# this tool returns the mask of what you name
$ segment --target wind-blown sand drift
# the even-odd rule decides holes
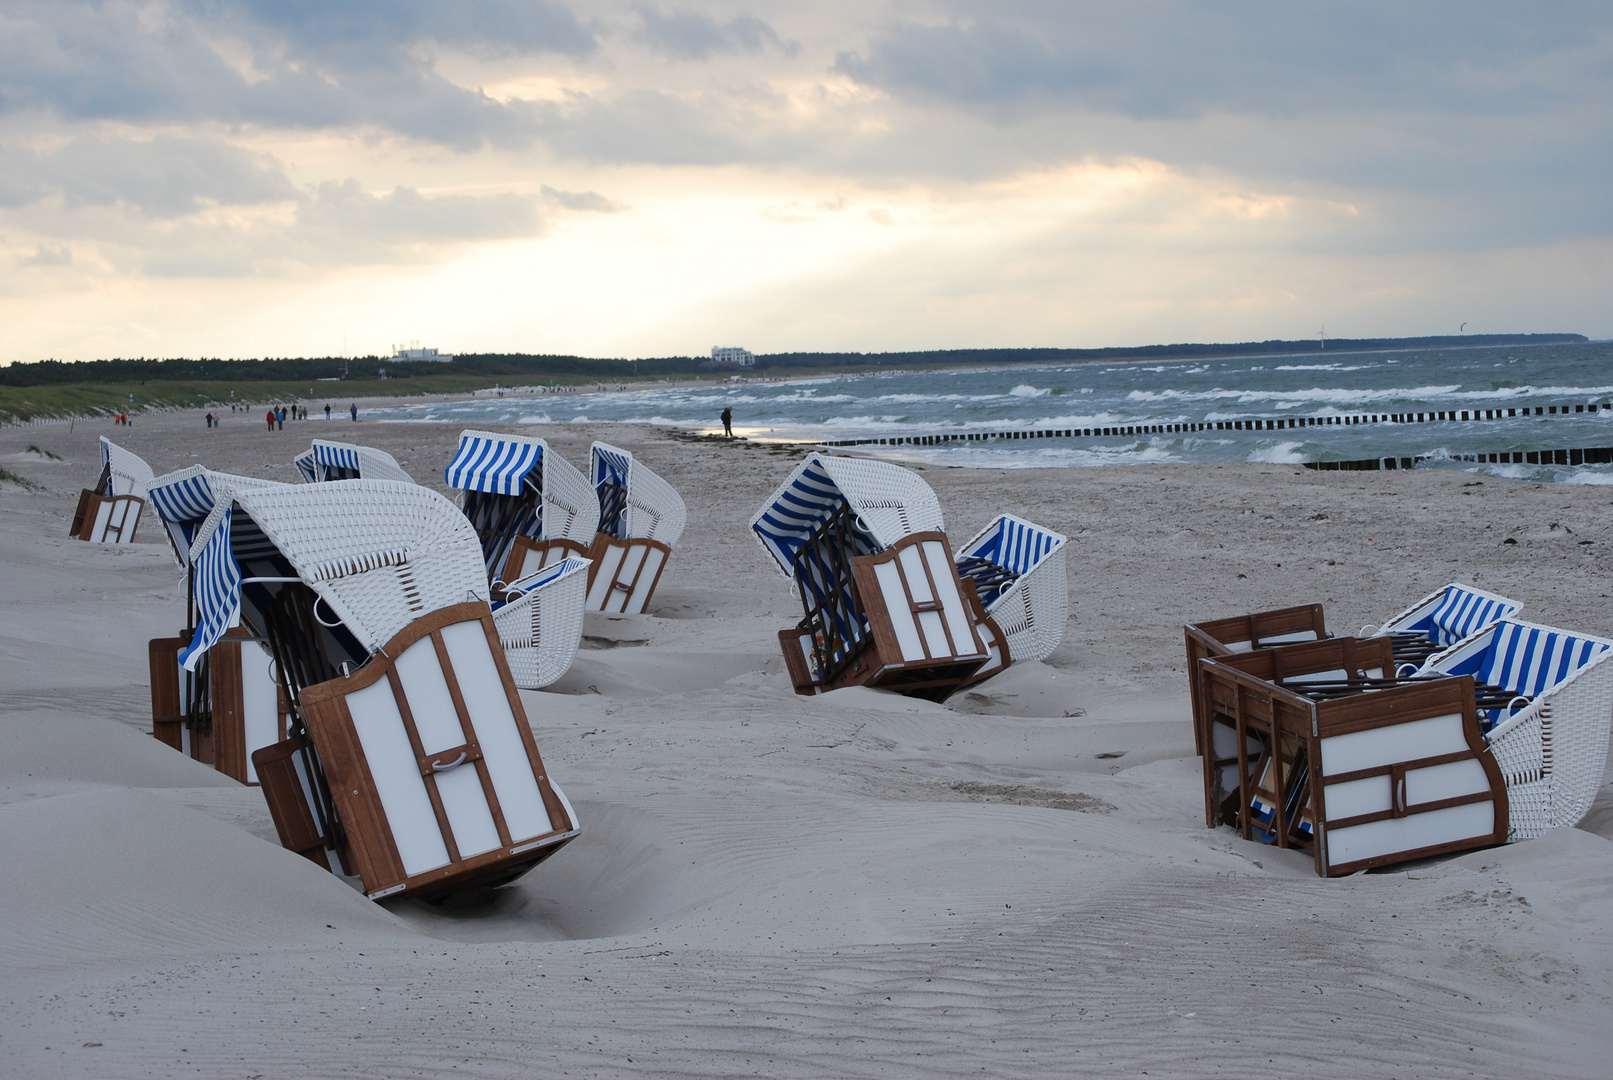
[[[1182,622],[1317,600],[1343,633],[1456,577],[1525,601],[1531,618],[1607,636],[1613,579],[1600,552],[1613,511],[1595,489],[1473,479],[1460,473],[1316,474],[1278,464],[994,472],[923,467],[959,539],[1007,510],[1069,535],[1071,621],[1059,650],[936,705],[857,687],[807,699],[791,692],[775,634],[800,614],[744,523],[800,456],[795,450],[687,440],[657,429],[612,429],[610,441],[640,456],[688,500],[690,524],[645,616],[590,615],[576,665],[547,691],[522,693],[546,761],[582,818],[582,838],[509,888],[430,903],[373,903],[277,844],[262,796],[150,739],[145,641],[175,632],[184,617],[171,557],[153,519],[129,547],[78,544],[65,535],[77,492],[97,470],[99,423],[0,431],[0,459],[47,490],[0,493],[0,680],[0,876],[1,1073],[32,1076],[821,1075],[1199,1075],[1250,1069],[1378,1076],[1602,1076],[1613,1038],[1613,794],[1606,787],[1586,822],[1533,841],[1336,881],[1316,878],[1310,859],[1205,829],[1182,657]],[[144,417],[113,436],[163,471],[190,463],[296,481],[291,457],[328,428],[319,420],[271,434],[243,416],[205,432],[198,417]],[[376,446],[438,491],[458,426],[329,423],[330,436]],[[571,460],[585,460],[591,429],[542,429]]]

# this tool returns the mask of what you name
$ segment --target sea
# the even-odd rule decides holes
[[[1569,344],[1350,352],[1328,349],[1242,358],[1083,363],[895,372],[780,380],[750,379],[679,386],[643,384],[589,393],[550,393],[534,387],[504,388],[468,400],[368,409],[369,420],[532,425],[589,424],[607,442],[611,424],[653,424],[707,433],[720,431],[720,412],[732,408],[735,433],[755,439],[804,443],[967,433],[996,434],[996,438],[931,445],[865,445],[857,450],[903,461],[995,468],[1074,467],[1191,462],[1261,462],[1291,464],[1390,457],[1419,459],[1417,468],[1448,468],[1547,482],[1613,484],[1613,465],[1478,464],[1472,458],[1492,454],[1613,446],[1613,392],[1613,341]],[[1227,431],[1012,439],[1006,432],[1223,423]],[[1452,421],[1339,423],[1271,430],[1234,430],[1235,421],[1407,415],[1453,416]],[[1457,416],[1515,412],[1512,418],[1459,422]]]

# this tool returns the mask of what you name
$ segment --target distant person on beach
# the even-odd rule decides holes
[[[286,415],[286,410],[284,406],[280,406],[276,413],[276,430],[283,430],[283,425]]]
[[[355,402],[350,405],[350,417],[352,421],[356,422],[358,417],[358,410]]]
[[[268,430],[272,432],[275,430],[275,413],[272,409],[267,413],[266,420],[267,418]]]
[[[732,412],[731,407],[725,407],[721,414],[721,418],[724,428],[725,437],[732,438],[731,422],[732,420]]]
[[[330,419],[332,411],[331,406],[328,402],[324,408],[325,417],[328,422]]]

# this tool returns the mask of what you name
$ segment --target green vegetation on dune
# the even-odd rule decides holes
[[[169,381],[61,384],[26,386],[0,385],[0,421],[25,421],[30,419],[109,414],[121,410],[228,408],[231,403],[263,407],[280,402],[326,400],[345,410],[348,399],[433,393],[460,393],[494,385],[496,379],[443,371],[440,375],[409,379],[352,378],[340,382],[296,381]]]

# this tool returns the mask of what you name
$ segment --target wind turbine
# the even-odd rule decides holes
[[[1325,329],[1325,322],[1318,334],[1320,342],[1320,348],[1325,350],[1325,342],[1326,338]]]

